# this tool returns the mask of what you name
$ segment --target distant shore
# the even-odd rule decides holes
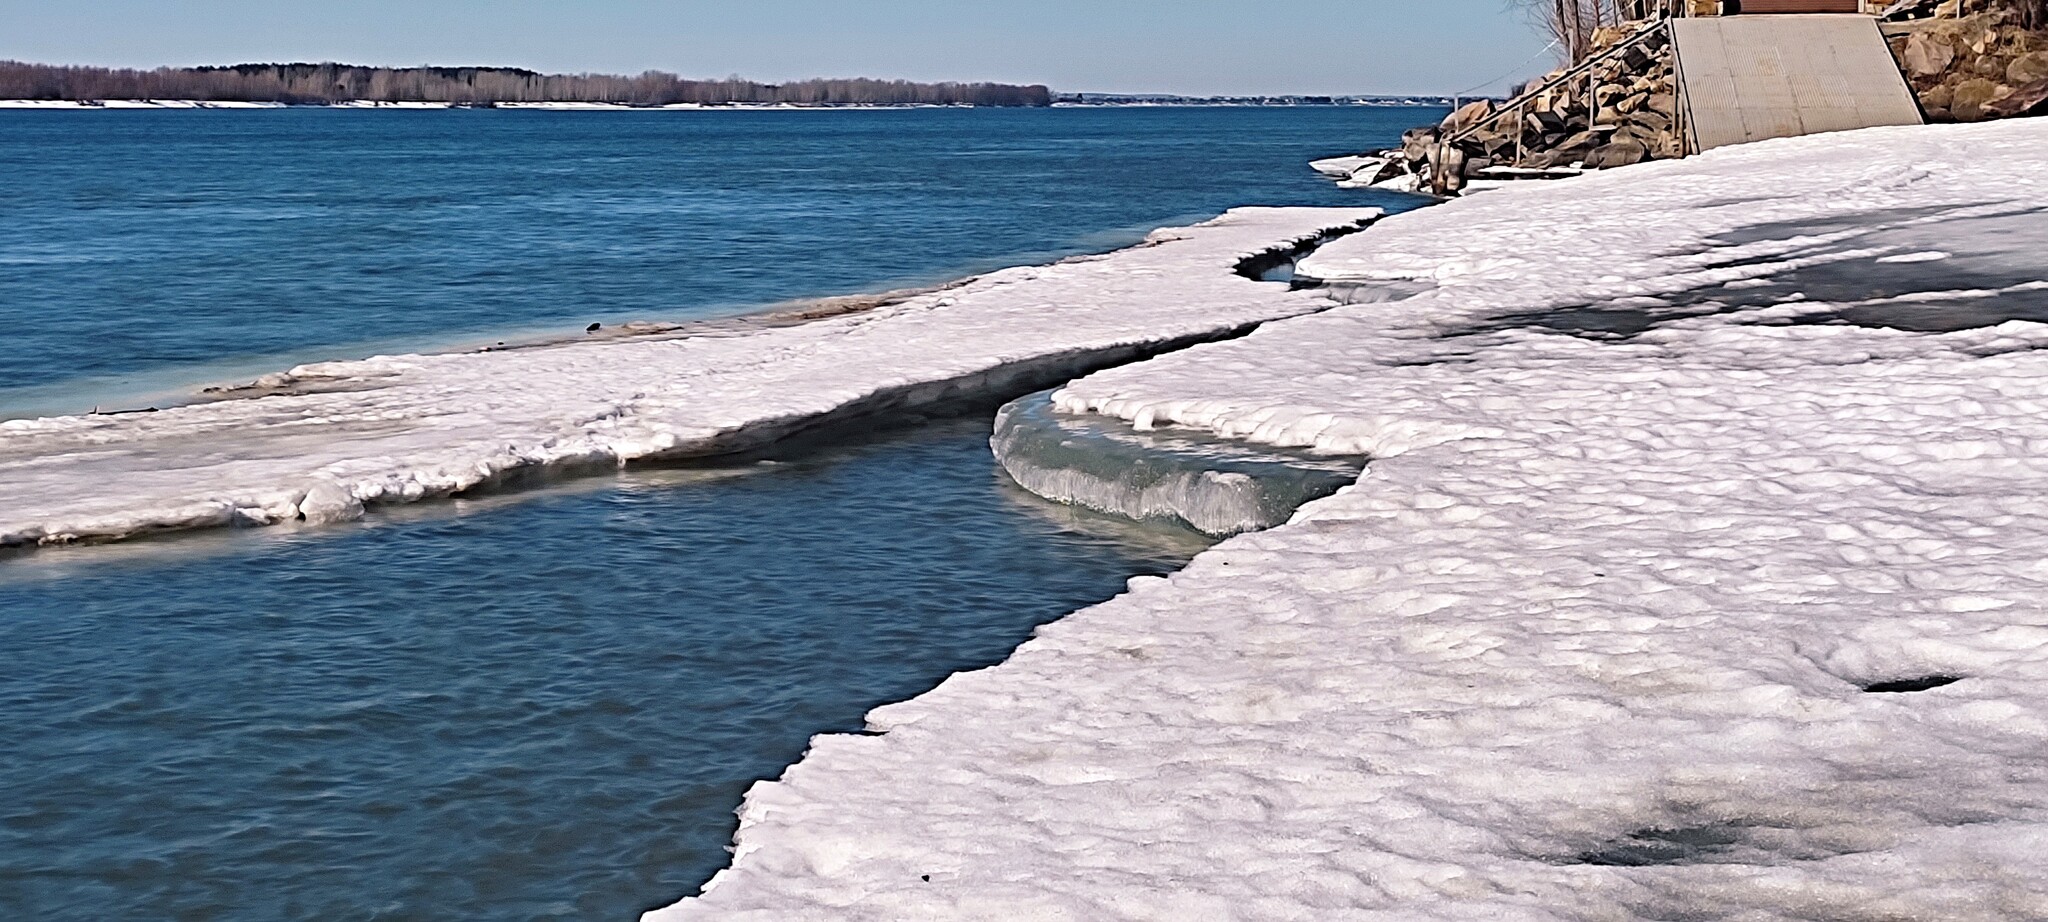
[[[550,111],[797,111],[976,108],[965,104],[863,104],[731,103],[715,104],[683,103],[649,106],[596,102],[527,102],[483,104],[413,101],[388,102],[356,101],[332,103],[290,103],[259,101],[224,101],[181,99],[114,99],[89,101],[0,99],[0,110],[33,111],[152,110],[227,109],[359,109],[404,110],[495,109]]]
[[[599,102],[511,102],[486,104],[422,101],[352,101],[332,103],[285,103],[281,102],[178,99],[134,99],[74,100],[0,99],[0,110],[44,110],[55,111],[175,109],[283,109],[287,108],[404,110],[505,109],[544,111],[809,111],[986,108],[967,104],[895,103],[680,103],[661,105],[639,105]],[[1436,97],[1349,97],[1333,100],[1304,101],[1293,97],[1125,97],[1061,99],[1041,108],[1315,108],[1364,107],[1396,108],[1447,105]]]

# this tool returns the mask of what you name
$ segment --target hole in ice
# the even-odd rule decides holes
[[[1868,693],[1907,693],[1925,691],[1949,685],[1959,681],[1964,677],[1947,675],[1929,675],[1919,677],[1881,681],[1863,685],[1862,690]]]

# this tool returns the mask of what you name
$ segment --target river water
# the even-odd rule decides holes
[[[741,793],[798,758],[813,733],[857,731],[869,708],[922,693],[952,673],[998,663],[1039,624],[1118,593],[1129,576],[1171,571],[1205,545],[1191,533],[1119,523],[1044,503],[1011,485],[988,454],[989,417],[973,415],[852,433],[766,461],[630,472],[387,512],[342,528],[230,532],[0,557],[0,917],[47,919],[623,919],[691,893],[724,863]],[[648,113],[418,112],[0,112],[0,355],[0,416],[81,409],[314,359],[580,328],[585,322],[718,316],[792,298],[884,289],[1135,242],[1151,226],[1200,219],[1237,204],[1360,204],[1305,169],[1306,159],[1389,142],[1428,110],[1306,109]]]

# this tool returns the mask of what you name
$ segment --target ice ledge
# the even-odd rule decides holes
[[[1193,432],[1146,432],[1112,417],[1058,412],[1050,392],[1039,392],[1006,404],[997,414],[990,446],[1002,468],[1021,486],[1040,497],[1127,518],[1178,523],[1208,535],[1225,536],[1272,527],[1286,521],[1301,504],[1329,495],[1356,480],[1365,460],[1254,447]]]
[[[786,328],[658,341],[613,340],[493,353],[394,356],[302,366],[271,380],[273,393],[132,415],[0,421],[0,478],[10,486],[0,505],[0,547],[105,540],[159,530],[342,520],[380,504],[411,502],[472,489],[514,472],[705,456],[746,450],[834,420],[967,398],[1006,398],[1104,366],[1330,306],[1324,298],[1247,278],[1247,268],[1370,222],[1380,213],[1371,209],[1242,208],[1196,226],[1158,230],[1142,245],[1114,253],[1004,271],[868,311]]]

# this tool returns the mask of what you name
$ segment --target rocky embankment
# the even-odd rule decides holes
[[[1957,17],[1938,16],[1920,21],[1886,24],[1892,47],[1930,122],[1970,122],[2021,116],[2048,114],[2048,31],[2025,28],[2020,12],[1999,8]]]
[[[1494,100],[1479,100],[1458,109],[1440,123],[1404,132],[1401,147],[1367,158],[1349,176],[1345,185],[1454,194],[1480,183],[1535,178],[1557,178],[1595,170],[1681,156],[1672,50],[1666,34],[1635,26],[1604,29],[1596,38],[1595,55],[1606,55],[1586,75],[1567,78],[1568,69],[1558,69],[1525,85],[1534,93],[1517,111],[1507,111]]]
[[[1601,30],[1595,37],[1586,74],[1573,74],[1565,67],[1531,81],[1507,103],[1484,99],[1459,108],[1439,124],[1408,130],[1398,148],[1357,157],[1318,161],[1317,169],[1337,176],[1341,185],[1449,195],[1510,180],[1558,178],[1653,160],[1686,157],[1673,51],[1666,30],[1640,23]],[[2048,31],[2031,27],[2028,14],[2010,0],[1929,0],[1917,7],[1900,3],[1890,14],[1898,19],[1881,24],[1929,122],[1965,122],[2048,114]]]

